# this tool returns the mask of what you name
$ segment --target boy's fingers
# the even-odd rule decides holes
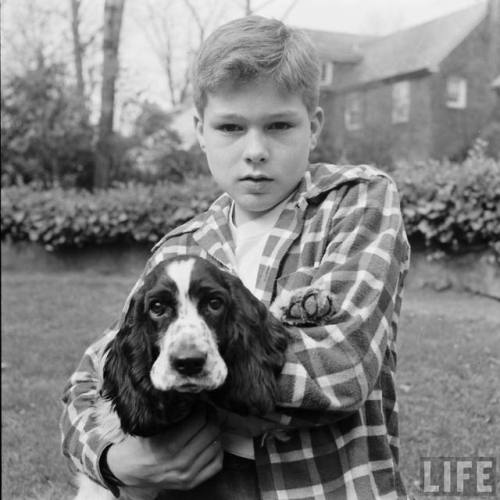
[[[207,462],[203,459],[203,464],[200,460],[199,466],[194,474],[194,481],[191,487],[194,487],[202,483],[222,470],[223,464],[223,451],[219,443],[219,447],[214,451],[216,451]],[[207,453],[207,457],[211,456]]]
[[[208,450],[213,450],[216,444],[220,449],[220,428],[216,425],[212,423],[207,423],[207,425],[190,440],[181,451],[183,458],[189,462],[196,460],[198,456]]]
[[[191,489],[205,481],[214,475],[222,469],[223,459],[223,451],[219,440],[215,440],[195,456],[188,459],[183,455],[183,463],[179,466],[178,485],[175,489],[183,489],[181,490]],[[167,478],[167,483],[172,483]]]

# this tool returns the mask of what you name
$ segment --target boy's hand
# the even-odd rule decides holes
[[[154,487],[161,489],[169,489],[186,490],[191,489],[203,482],[221,470],[223,461],[223,453],[220,441],[220,429],[218,424],[204,413],[191,416],[160,435],[148,438],[128,436],[125,440],[110,447],[107,458],[109,468],[114,475],[127,486]]]

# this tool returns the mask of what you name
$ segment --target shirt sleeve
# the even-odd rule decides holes
[[[62,439],[62,453],[68,460],[69,469],[73,472],[82,472],[106,488],[110,488],[100,471],[99,464],[102,453],[112,443],[104,439],[96,432],[95,405],[99,392],[99,367],[106,346],[117,331],[110,328],[103,337],[89,347],[85,352],[76,370],[65,385],[62,399],[64,406],[60,421],[60,428]]]
[[[393,351],[404,277],[408,269],[409,247],[404,230],[396,187],[390,179],[380,176],[366,182],[358,182],[342,192],[342,199],[330,220],[328,239],[323,256],[311,286],[330,290],[335,301],[336,310],[326,325],[304,328],[290,327],[291,342],[280,380],[279,413],[270,417],[283,425],[299,426],[334,422],[359,409],[366,401],[383,371],[394,369],[395,355]]]

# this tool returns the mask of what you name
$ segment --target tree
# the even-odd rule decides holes
[[[193,58],[208,32],[225,19],[229,12],[228,3],[220,0],[150,0],[143,3],[143,9],[138,11],[137,22],[157,59],[165,76],[169,103],[172,108],[176,108],[188,101],[190,81],[190,69]]]
[[[18,0],[14,2],[2,3],[2,107],[1,111],[2,141],[2,183],[39,181],[47,185],[58,183],[69,185],[90,186],[93,167],[92,140],[93,133],[82,111],[82,107],[77,95],[75,82],[70,71],[71,53],[71,34],[68,21],[68,3],[63,4],[52,1]]]
[[[252,6],[252,0],[244,0],[244,10],[245,16],[256,14],[265,7],[274,2],[276,0],[268,0],[263,2],[256,6]],[[298,2],[298,0],[292,0],[287,7],[285,11],[280,17],[283,22]]]
[[[9,185],[13,183],[36,181],[47,186],[57,183],[65,185],[90,187],[89,173],[93,164],[92,139],[92,130],[82,122],[79,104],[75,97],[73,87],[67,85],[65,68],[64,64],[48,63],[40,58],[36,67],[18,75],[4,77],[1,96],[1,157],[2,185]]]
[[[64,49],[67,45],[67,36],[64,10],[61,5],[30,0],[19,0],[15,2],[3,2],[2,7],[2,76],[21,75],[40,66],[40,59],[47,66],[54,64],[59,64],[65,61],[65,53]]]
[[[101,95],[101,109],[98,130],[98,135],[94,181],[94,187],[103,188],[107,187],[113,160],[113,128],[115,97],[115,84],[119,68],[118,52],[124,5],[124,0],[105,0],[104,15],[103,48],[103,61]]]
[[[71,26],[73,42],[73,48],[75,71],[78,96],[84,108],[85,105],[85,83],[83,73],[83,55],[84,49],[81,41],[80,30],[80,12],[81,0],[70,0],[71,6]]]
[[[92,24],[91,19],[94,20],[95,16],[90,15],[89,8],[93,5],[89,2],[84,4],[84,0],[69,0],[70,6],[70,23],[73,46],[73,61],[75,76],[77,95],[81,103],[82,109],[88,120],[89,108],[89,98],[94,89],[96,83],[93,77],[94,69],[94,63],[96,52],[96,46],[95,42],[102,30],[102,25],[95,26],[95,20]],[[85,13],[83,7],[87,6],[87,13]]]

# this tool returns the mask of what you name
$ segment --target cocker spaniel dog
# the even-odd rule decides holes
[[[99,425],[107,439],[117,443],[128,434],[146,437],[156,434],[188,415],[200,394],[207,395],[215,405],[243,415],[264,415],[275,408],[278,377],[285,361],[287,334],[285,328],[251,292],[247,290],[240,280],[202,258],[191,256],[183,256],[161,262],[145,276],[143,284],[133,296],[118,332],[107,347],[102,373],[101,398],[96,402]],[[80,473],[78,499],[101,499],[114,497]],[[154,498],[154,492],[144,492],[143,498]]]

